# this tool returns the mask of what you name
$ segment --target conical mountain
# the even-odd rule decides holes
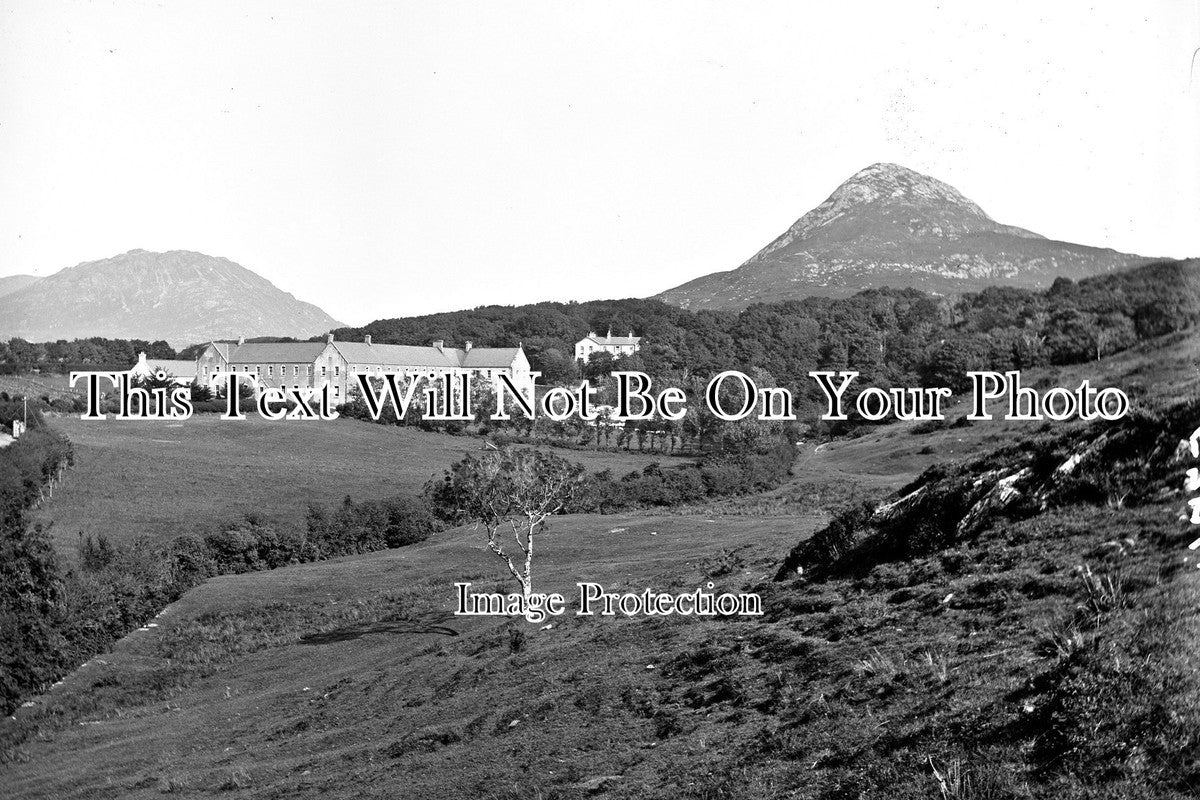
[[[955,294],[994,285],[1045,288],[1059,275],[1075,279],[1149,262],[1144,257],[1048,239],[1025,229],[995,222],[980,207],[948,184],[899,165],[878,163],[861,170],[837,188],[829,198],[796,221],[790,228],[735,270],[707,275],[662,293],[656,297],[686,308],[741,309],[753,303],[816,296],[843,297],[871,287],[913,287],[937,294]]]

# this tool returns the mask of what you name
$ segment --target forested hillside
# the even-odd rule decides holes
[[[964,373],[971,369],[1021,369],[1039,365],[1076,363],[1121,350],[1138,341],[1190,327],[1200,320],[1200,260],[1158,262],[1136,269],[1075,282],[1061,278],[1045,291],[993,287],[952,300],[913,290],[873,289],[845,299],[815,298],[772,304],[756,304],[739,313],[716,311],[689,312],[657,301],[639,299],[481,307],[473,310],[377,321],[363,327],[337,330],[338,338],[358,339],[369,333],[375,342],[418,344],[441,338],[449,343],[499,346],[522,342],[534,366],[551,382],[574,377],[573,345],[589,331],[642,335],[642,351],[619,365],[660,375],[682,373],[708,375],[727,369],[765,369],[780,385],[797,386],[811,369],[856,369],[874,383],[945,385],[961,388]],[[603,360],[592,369],[605,371],[610,365]]]

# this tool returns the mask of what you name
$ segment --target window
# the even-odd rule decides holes
[[[312,375],[312,365],[306,365],[306,377],[311,377]]]
[[[334,373],[335,377],[340,375],[340,365],[335,365],[334,368]]]
[[[293,365],[293,373],[292,371],[293,377],[299,376],[298,375],[298,365]]]
[[[273,365],[268,365],[267,369],[267,373],[268,377],[273,376]]]
[[[327,366],[322,365],[321,370],[321,377],[324,377],[323,378],[327,376]]]

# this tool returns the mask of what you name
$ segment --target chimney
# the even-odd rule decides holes
[[[142,366],[146,364],[146,353],[143,351],[139,352],[137,365]]]
[[[612,338],[612,334],[611,327],[608,329],[606,341],[610,342]]]
[[[331,332],[327,334],[327,344],[330,344],[334,342],[334,334]]]
[[[443,349],[443,345],[444,343],[442,339],[432,341],[432,346],[440,351]]]
[[[364,343],[369,346],[372,344],[372,339],[370,334],[364,336]]]
[[[465,346],[464,348],[465,352],[469,352],[472,348],[472,342],[468,340],[468,341],[465,342]]]
[[[245,337],[243,336],[239,336],[237,344],[239,346],[241,346],[245,344]]]

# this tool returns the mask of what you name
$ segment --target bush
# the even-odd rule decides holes
[[[701,464],[691,463],[664,469],[656,461],[639,472],[630,472],[617,481],[608,469],[588,476],[566,513],[611,513],[637,508],[672,506],[695,502],[702,499],[746,494],[778,486],[789,474],[796,450],[785,434],[775,438],[766,438],[745,452],[725,452],[710,454]]]
[[[59,653],[62,643],[55,623],[62,618],[63,588],[55,553],[49,537],[41,526],[28,526],[19,516],[0,523],[0,705],[5,714],[11,714],[24,693],[43,688],[58,676],[60,669]]]
[[[427,504],[418,498],[397,496],[390,498],[355,503],[348,498],[331,515],[317,505],[310,506],[307,525],[308,539],[318,558],[328,558],[412,544],[423,541],[440,527]]]
[[[0,515],[11,520],[33,505],[41,495],[44,486],[56,478],[59,472],[73,462],[73,449],[68,439],[44,427],[30,429],[19,439],[7,447],[0,449]]]
[[[234,527],[205,534],[204,544],[214,561],[219,573],[232,573],[236,574],[260,569],[264,566],[258,555],[258,532],[248,523],[240,523]]]

